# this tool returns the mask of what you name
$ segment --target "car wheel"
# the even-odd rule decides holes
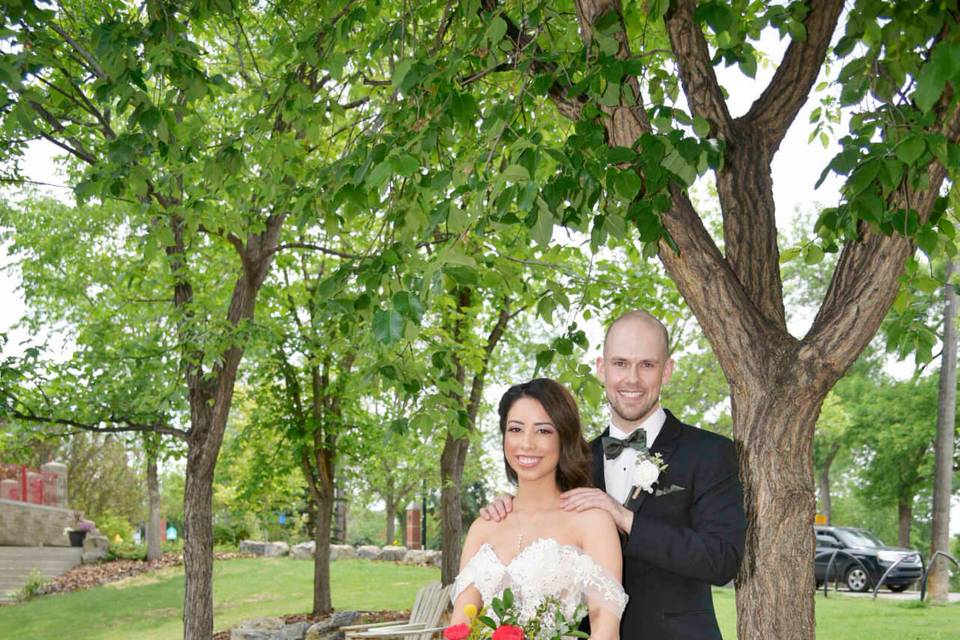
[[[906,591],[910,584],[899,584],[897,585],[887,585],[888,589],[893,592],[900,593]]]
[[[851,591],[858,592],[862,592],[867,591],[869,579],[864,569],[857,565],[853,565],[846,573],[845,582],[847,586]]]

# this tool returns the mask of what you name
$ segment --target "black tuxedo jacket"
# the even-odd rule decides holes
[[[631,531],[623,539],[623,583],[630,600],[621,621],[621,640],[712,640],[721,638],[713,607],[711,584],[724,585],[735,577],[744,551],[746,523],[734,444],[728,438],[684,424],[667,411],[666,421],[650,450],[661,455],[667,466],[651,493],[642,492],[634,500],[632,488],[626,506],[635,513]],[[603,452],[599,436],[591,444],[594,485],[605,490]]]

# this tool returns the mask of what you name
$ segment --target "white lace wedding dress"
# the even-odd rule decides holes
[[[626,605],[628,598],[621,585],[612,575],[579,548],[572,545],[563,545],[553,538],[540,538],[525,547],[505,566],[489,544],[482,545],[456,578],[452,595],[453,602],[471,584],[477,588],[485,606],[489,606],[494,597],[498,597],[509,587],[513,594],[520,624],[524,624],[533,617],[538,607],[550,596],[557,599],[565,616],[570,620],[580,604],[605,608],[620,618]]]

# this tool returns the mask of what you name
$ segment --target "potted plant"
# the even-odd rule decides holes
[[[69,538],[71,547],[82,547],[86,535],[95,528],[93,522],[83,519],[81,512],[74,512],[75,521],[73,525],[65,528],[63,533]]]

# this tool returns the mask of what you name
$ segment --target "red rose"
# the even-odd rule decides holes
[[[446,640],[464,640],[470,635],[470,629],[468,625],[464,624],[455,625],[444,628],[443,635]]]
[[[506,625],[502,625],[493,632],[492,640],[523,640],[524,636],[523,629],[517,626]]]

